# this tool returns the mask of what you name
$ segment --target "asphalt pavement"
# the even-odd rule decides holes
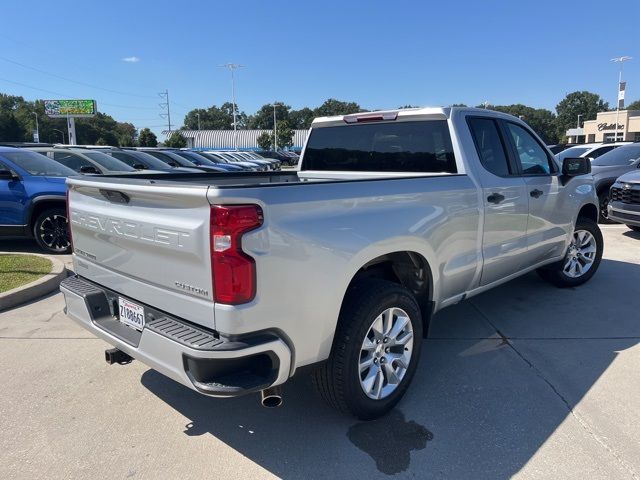
[[[640,314],[640,235],[620,226],[603,227],[606,247],[600,270],[589,283],[579,288],[560,290],[530,274],[437,314],[413,384],[394,412],[375,422],[361,422],[333,411],[321,402],[307,377],[296,378],[284,387],[284,407],[270,411],[260,406],[256,395],[226,400],[205,398],[135,361],[127,366],[107,366],[102,352],[108,345],[92,336],[65,317],[60,293],[0,314],[0,479],[131,478],[135,479],[274,478],[419,478],[494,479],[499,478],[640,479]]]

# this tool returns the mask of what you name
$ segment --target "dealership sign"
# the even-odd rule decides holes
[[[45,112],[46,115],[53,118],[68,117],[89,117],[93,116],[97,113],[96,100],[44,100]]]
[[[614,123],[609,123],[603,122],[605,123],[599,123],[597,126],[598,131],[612,130],[616,130],[616,124]],[[618,129],[624,129],[624,125],[618,123],[617,128]]]

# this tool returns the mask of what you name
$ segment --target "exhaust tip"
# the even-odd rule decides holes
[[[261,398],[261,403],[263,407],[270,408],[276,408],[281,406],[283,403],[283,401],[280,387],[271,387],[260,392]]]

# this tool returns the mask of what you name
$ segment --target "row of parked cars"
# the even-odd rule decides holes
[[[75,146],[44,144],[12,144],[0,147],[0,237],[33,237],[43,250],[53,253],[69,253],[71,244],[68,234],[66,206],[66,177],[79,175],[96,175],[129,173],[133,175],[152,172],[178,173],[227,172],[263,172],[280,170],[283,161],[277,158],[267,158],[252,152],[226,151],[194,151],[186,149],[154,148],[125,148],[98,146]]]
[[[555,154],[560,163],[566,158],[582,157],[590,159],[594,182],[600,205],[600,213],[599,222],[604,223],[626,223],[632,230],[640,231],[640,142],[617,142],[613,143],[590,143],[571,146]]]

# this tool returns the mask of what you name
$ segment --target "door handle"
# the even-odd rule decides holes
[[[533,189],[535,190],[530,191],[530,196],[534,198],[539,198],[544,192],[538,189]]]
[[[504,196],[498,193],[493,193],[486,198],[489,203],[498,204],[504,200],[505,198]]]

